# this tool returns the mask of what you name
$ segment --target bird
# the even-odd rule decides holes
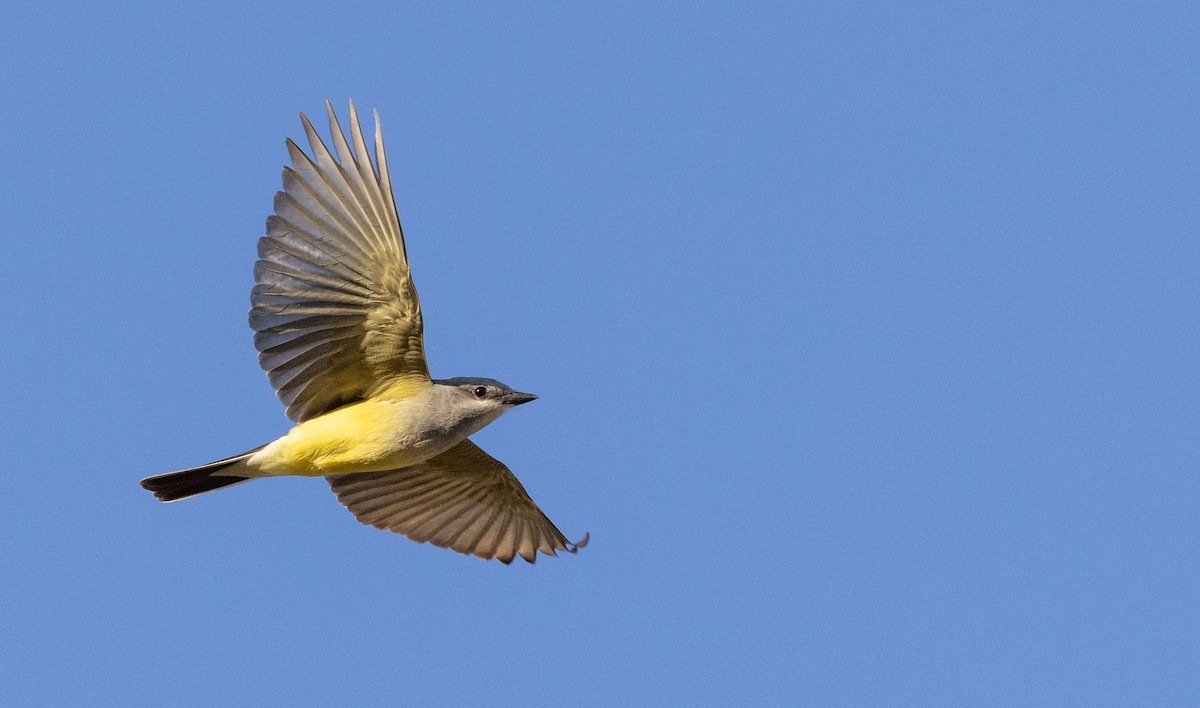
[[[306,116],[299,114],[312,156],[290,139],[285,141],[292,165],[283,167],[282,186],[258,244],[249,317],[260,364],[295,425],[284,436],[250,451],[193,468],[145,478],[139,484],[161,501],[170,502],[256,479],[283,476],[324,476],[337,499],[362,523],[468,555],[510,563],[518,556],[532,564],[540,553],[575,552],[587,544],[590,534],[573,543],[549,520],[508,467],[479,448],[469,437],[514,407],[538,399],[489,377],[431,378],[424,352],[423,321],[394,197],[378,111],[374,111],[374,162],[369,152],[353,100],[349,102],[349,137],[341,128],[331,102],[325,101],[333,150],[328,148]]]

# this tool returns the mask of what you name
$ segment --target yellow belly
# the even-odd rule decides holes
[[[404,400],[371,400],[352,404],[299,424],[283,437],[269,444],[247,461],[247,466],[264,475],[297,475],[312,476],[389,470],[418,463],[443,451],[456,442],[432,439],[419,429],[420,396]]]

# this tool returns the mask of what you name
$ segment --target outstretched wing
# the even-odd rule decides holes
[[[430,379],[423,349],[423,327],[418,297],[413,284],[391,186],[377,113],[375,117],[375,165],[371,161],[353,102],[349,105],[352,148],[326,101],[336,159],[302,113],[301,117],[314,156],[310,159],[291,139],[286,143],[294,166],[283,168],[283,190],[275,195],[275,214],[267,219],[267,235],[259,240],[249,319],[261,365],[293,420],[304,421],[406,379],[424,383]]]
[[[451,449],[419,465],[381,473],[357,473],[327,477],[337,498],[364,524],[406,535],[411,539],[487,559],[497,558],[507,565],[517,554],[532,564],[538,551],[552,556],[561,549],[572,553],[587,544],[588,536],[574,545],[560,532],[533,501],[510,470],[468,439]]]

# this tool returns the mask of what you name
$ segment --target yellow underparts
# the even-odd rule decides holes
[[[248,467],[263,475],[293,475],[316,476],[357,472],[384,471],[420,462],[429,456],[429,452],[414,448],[414,439],[407,423],[407,412],[418,408],[429,383],[425,382],[424,386],[393,384],[368,400],[348,405],[298,424],[283,437],[271,443],[246,461]]]

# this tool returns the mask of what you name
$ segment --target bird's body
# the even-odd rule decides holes
[[[510,562],[516,554],[532,563],[537,552],[574,551],[588,540],[572,545],[537,507],[510,471],[467,439],[512,407],[536,399],[489,378],[431,379],[424,359],[422,317],[395,208],[377,115],[374,165],[371,161],[351,102],[351,139],[347,140],[327,102],[335,151],[328,150],[302,114],[314,160],[288,140],[294,166],[283,171],[284,190],[276,195],[275,214],[267,219],[268,234],[260,239],[250,317],[260,362],[296,424],[287,434],[255,450],[199,467],[145,479],[141,485],[168,502],[257,478],[281,476],[327,476],[335,494],[360,521],[465,553]]]
[[[473,415],[476,411],[455,405],[456,387],[436,382],[400,397],[380,397],[344,406],[295,426],[284,436],[270,443],[247,459],[233,474],[255,476],[291,475],[320,476],[358,472],[377,472],[415,465],[445,452],[496,419],[504,411],[497,409]]]

